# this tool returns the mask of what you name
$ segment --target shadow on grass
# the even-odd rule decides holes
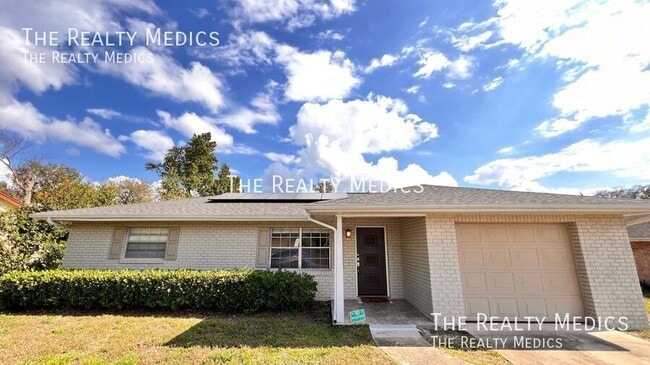
[[[164,344],[171,347],[180,347],[185,348],[194,346],[227,348],[257,347],[298,348],[349,347],[364,345],[374,345],[368,326],[335,326],[331,325],[329,305],[319,304],[310,310],[296,313],[266,313],[247,316],[227,317],[208,317],[184,332]]]

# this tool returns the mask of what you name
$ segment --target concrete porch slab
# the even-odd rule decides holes
[[[352,324],[350,320],[349,313],[354,310],[365,309],[366,321],[359,324],[382,325],[413,325],[422,326],[433,325],[433,322],[425,316],[409,303],[405,300],[401,299],[396,299],[388,303],[361,303],[357,300],[345,300],[344,304],[345,316],[345,324]]]

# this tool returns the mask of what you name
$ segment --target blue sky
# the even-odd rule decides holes
[[[380,179],[394,187],[422,183],[587,194],[603,188],[650,183],[650,4],[646,1],[528,1],[502,0],[494,2],[459,1],[251,0],[174,2],[170,1],[0,1],[3,11],[0,15],[0,126],[35,142],[34,155],[73,166],[94,182],[121,175],[153,181],[158,177],[144,170],[144,163],[161,159],[166,149],[185,142],[194,133],[210,131],[219,145],[218,157],[229,164],[244,178],[268,178],[273,174],[301,178]],[[59,33],[62,44],[69,29],[94,32],[136,31],[143,36],[132,45],[81,47],[39,45],[25,38],[23,28]],[[143,41],[146,28],[181,32],[218,31],[219,46],[147,46]],[[77,53],[113,51],[145,56],[151,61],[122,64],[101,60],[89,64],[53,62],[51,56],[56,51]],[[25,61],[25,53],[45,53],[45,63]]]

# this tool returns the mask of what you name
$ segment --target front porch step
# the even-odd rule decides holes
[[[423,338],[415,325],[385,325],[371,325],[369,326],[374,342],[379,346],[415,347],[431,347],[431,345]]]

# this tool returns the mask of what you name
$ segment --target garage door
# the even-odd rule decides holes
[[[456,224],[464,299],[467,317],[472,318],[478,313],[501,317],[544,316],[552,320],[555,314],[583,316],[583,309],[581,297],[566,227],[561,224]]]

